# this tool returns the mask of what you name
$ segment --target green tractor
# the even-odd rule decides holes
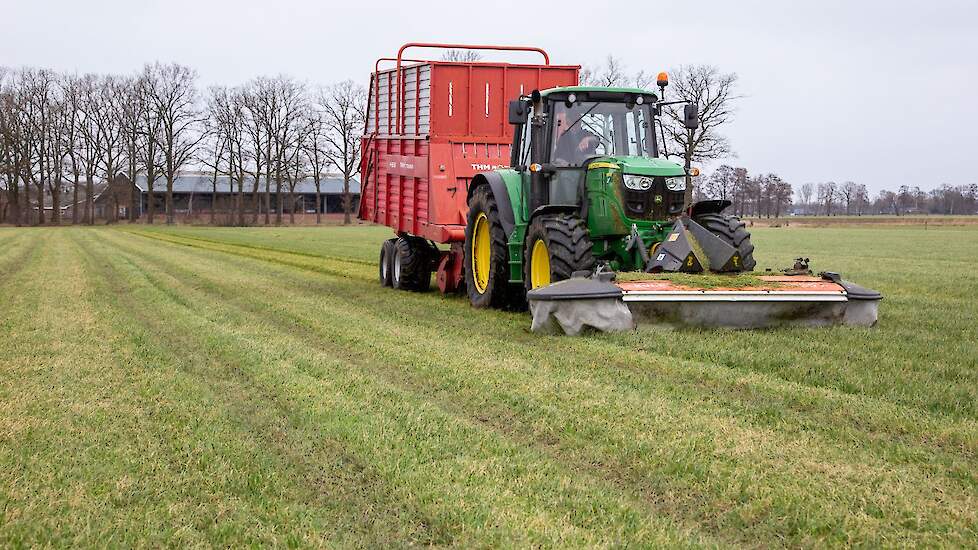
[[[685,102],[664,102],[652,92],[639,89],[573,86],[536,91],[509,104],[509,121],[514,127],[511,167],[476,174],[468,190],[468,209],[464,248],[465,287],[472,304],[478,307],[523,307],[527,291],[600,268],[612,271],[745,271],[754,268],[753,247],[742,220],[722,213],[729,201],[704,201],[686,206],[686,186],[690,168],[660,157],[660,144],[656,134],[662,107]],[[702,266],[695,251],[666,254],[666,248],[685,235],[685,229],[708,230],[708,237],[731,252],[717,265]],[[699,122],[695,105],[684,105],[685,127],[695,129]]]

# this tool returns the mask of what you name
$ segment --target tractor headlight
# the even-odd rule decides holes
[[[624,185],[629,189],[639,191],[646,191],[651,189],[653,185],[653,178],[648,176],[632,175],[624,175],[623,178]]]
[[[685,191],[686,187],[686,181],[684,176],[677,177],[672,177],[666,178],[666,185],[668,190],[676,192]]]

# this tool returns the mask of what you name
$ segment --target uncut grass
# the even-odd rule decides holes
[[[189,335],[207,332],[212,336],[196,341],[202,352],[217,354],[247,373],[253,383],[289,401],[296,415],[309,415],[343,438],[344,445],[365,458],[385,476],[397,475],[398,485],[390,488],[393,494],[403,497],[403,505],[410,508],[417,498],[427,526],[440,534],[435,541],[468,544],[526,540],[530,543],[591,544],[624,539],[672,544],[684,541],[665,523],[639,514],[634,503],[578,479],[529,451],[522,451],[504,439],[431,406],[367,376],[342,360],[347,354],[341,349],[309,351],[303,338],[297,338],[260,315],[243,315],[222,307],[222,302],[197,303],[203,296],[189,297],[193,292],[168,274],[119,256],[118,246],[96,255],[100,261],[112,253],[113,270],[126,271],[132,296],[142,301],[159,301],[167,316]],[[282,363],[265,364],[250,355],[249,348],[276,354]],[[308,410],[329,404],[327,411]],[[330,422],[330,415],[339,415],[343,418]],[[138,286],[133,280],[146,277]]]
[[[873,473],[874,469],[872,466],[863,465],[863,468],[857,468],[858,465],[851,464],[848,460],[840,462],[839,460],[839,456],[845,456],[852,450],[848,449],[844,449],[836,458],[836,463],[832,464],[830,461],[819,467],[824,468],[830,471],[834,471],[838,472],[847,471],[851,473],[855,473],[862,470],[861,474]],[[892,465],[887,464],[883,464],[878,468],[882,473],[876,472],[876,475],[883,476],[880,478],[873,478],[877,480],[881,479],[885,479],[889,476],[897,476],[893,479],[900,478],[905,478],[909,473],[911,476],[911,480],[914,476],[913,468],[907,468],[907,470],[895,470],[889,473],[886,473],[887,470],[892,470]],[[922,459],[931,459],[934,457],[928,457],[928,451],[920,452],[920,450],[904,449],[896,449],[901,452],[899,454],[908,455],[902,458],[910,463]],[[430,353],[427,350],[421,349],[416,350],[417,356],[410,356],[402,359],[402,361],[412,362],[417,365],[419,363],[424,364],[424,354]],[[805,528],[800,527],[795,530],[799,531],[798,536],[804,537],[807,536],[817,536],[818,528],[810,529],[806,531]],[[690,461],[687,457],[683,457],[686,462],[692,462],[692,464],[688,464],[676,465],[679,466],[694,469],[698,467],[704,467],[708,472],[710,468],[716,466],[706,465],[699,465],[694,461]],[[542,380],[538,379],[533,380],[520,380],[517,385],[520,387],[534,387],[530,384],[535,383],[540,384]],[[540,402],[536,403],[536,407],[543,408],[543,406],[552,401],[556,397],[552,396],[546,396],[546,398],[541,398]],[[958,435],[963,441],[967,441],[973,436],[973,432],[968,432],[966,427],[964,433],[959,433]],[[965,515],[957,517],[958,522],[963,520],[966,525],[968,521],[967,511],[958,510],[957,513]],[[588,410],[579,410],[575,411],[571,411],[571,414],[582,415],[590,420],[593,419],[588,416]],[[468,390],[473,395],[478,395],[486,389],[485,387],[478,387]],[[282,318],[287,318],[302,315],[300,311],[290,311]],[[800,460],[802,454],[807,454],[811,452],[806,449],[802,450],[800,449],[796,451],[797,455],[794,459]],[[650,408],[658,414],[660,413],[660,409],[667,410],[672,407],[661,405],[657,407],[652,407]],[[911,499],[909,495],[904,494],[904,504],[906,505],[913,500],[920,497],[915,495]],[[415,387],[424,387],[425,384],[437,383],[430,379],[417,384],[416,382]],[[957,466],[963,466],[965,472],[974,465],[967,463],[967,454],[964,463]],[[784,441],[779,441],[775,440],[771,443],[778,448],[783,447]],[[871,485],[869,489],[863,488],[869,491],[866,495],[859,495],[860,498],[872,497]],[[932,474],[928,472],[921,473],[917,471],[917,475],[922,479]],[[705,429],[701,426],[683,426],[686,428],[694,428],[698,431],[701,432]],[[939,533],[942,527],[939,521],[936,524],[931,526]],[[464,378],[458,379],[446,383],[450,384],[461,384]],[[752,435],[756,437],[759,435],[764,435],[763,432],[753,433],[748,432],[740,435]],[[904,515],[910,514],[908,517],[913,517],[915,514],[905,508],[903,511]],[[432,373],[440,378],[445,376],[446,372],[437,372]],[[163,268],[167,272],[172,271],[174,266],[170,265]],[[801,464],[808,464],[808,467],[814,467],[815,463],[802,461]],[[818,418],[813,418],[810,424],[818,424],[820,419]],[[650,426],[641,426],[640,434],[651,427]],[[484,404],[477,403],[478,406],[469,410],[479,410]],[[510,407],[515,404],[507,404],[502,411],[493,411],[496,412],[505,412],[505,409]],[[774,472],[772,471],[766,473],[766,478],[771,478]],[[948,459],[947,457],[944,458],[945,462],[949,460],[953,462],[955,459],[952,454],[952,457]],[[369,315],[369,311],[357,312],[361,315]],[[379,304],[379,310],[383,311],[384,309],[383,304]],[[631,409],[633,405],[638,405],[638,403],[630,403],[628,408]],[[707,442],[711,439],[716,440],[716,434],[713,434],[713,438],[707,438]],[[611,444],[617,445],[621,444],[621,441],[615,441]],[[704,448],[709,448],[711,444],[707,443],[704,443]],[[789,498],[787,508],[791,509],[791,501]],[[893,411],[886,411],[885,405],[882,412],[885,414]],[[610,458],[613,460],[613,457],[601,457],[597,457],[606,460]],[[872,504],[867,507],[872,510],[876,510]],[[951,487],[955,486],[953,481],[948,481]],[[408,301],[407,296],[397,297]],[[544,378],[548,378],[552,373],[548,372]],[[336,335],[330,331],[330,336],[335,338]],[[876,495],[883,497],[888,496],[892,497],[895,495]],[[511,376],[512,372],[507,372],[505,376]],[[593,442],[585,440],[588,445],[593,444]],[[402,342],[399,349],[403,349],[404,343]],[[577,426],[576,429],[581,429],[585,426]],[[806,506],[802,506],[798,509],[804,510]],[[944,528],[953,530],[945,524]],[[807,476],[800,476],[804,478],[810,478],[811,475]],[[923,464],[927,464],[927,460],[922,460]],[[356,302],[359,296],[352,299]],[[513,396],[516,397],[522,397],[525,401],[525,396]],[[581,444],[582,447],[587,448],[587,445]],[[752,461],[758,457],[750,457]],[[310,304],[310,307],[315,308],[315,305]],[[891,500],[900,500],[897,498],[891,498]],[[813,511],[815,506],[809,506]],[[779,461],[786,462],[783,458]],[[893,510],[888,510],[888,512],[893,513]],[[351,340],[349,343],[355,342],[355,340]],[[780,422],[784,420],[774,419]],[[958,463],[963,462],[959,458]],[[332,312],[335,314],[339,314],[339,312]],[[644,403],[644,405],[648,405],[651,403]],[[634,410],[641,410],[640,407]],[[352,288],[351,292],[356,292]],[[588,390],[593,390],[593,388],[588,388]],[[650,407],[645,407],[647,411]],[[806,483],[811,483],[811,481],[806,481]],[[671,418],[668,421],[673,422]],[[790,482],[790,479],[784,481]],[[791,527],[789,526],[780,526],[783,527]],[[808,399],[812,399],[811,395]],[[718,462],[714,458],[714,462]],[[922,496],[926,499],[926,495]],[[869,502],[873,502],[871,498]],[[812,527],[812,525],[808,525],[808,527]],[[629,400],[625,399],[626,403]],[[531,419],[523,419],[526,420],[533,420]],[[952,441],[955,439],[952,436]],[[773,480],[768,482],[773,483]],[[833,522],[829,521],[830,525]],[[807,540],[803,538],[800,540]],[[879,540],[886,540],[885,538]],[[582,395],[577,397],[583,397]],[[869,404],[873,406],[873,403]],[[912,417],[910,420],[914,420]],[[766,437],[761,439],[767,439]],[[820,468],[814,468],[817,470]],[[752,500],[749,497],[748,500]],[[789,531],[792,529],[786,529]],[[836,533],[837,536],[840,533]],[[959,497],[961,496],[959,492]],[[972,450],[968,452],[974,451]],[[920,466],[918,465],[914,467]]]

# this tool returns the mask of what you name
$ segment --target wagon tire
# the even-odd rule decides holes
[[[418,291],[425,291],[429,289],[431,278],[431,267],[430,248],[427,242],[417,237],[407,236],[397,237],[394,243],[392,274],[393,287],[401,290]]]

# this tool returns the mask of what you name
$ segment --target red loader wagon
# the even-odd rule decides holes
[[[534,90],[577,85],[580,65],[552,66],[545,51],[535,47],[418,43],[403,44],[395,57],[377,59],[370,83],[361,165],[362,191],[358,218],[392,227],[398,237],[385,242],[381,252],[380,271],[381,281],[399,288],[419,290],[429,287],[431,269],[436,268],[439,289],[443,292],[456,291],[461,281],[468,186],[475,173],[509,166],[513,128],[507,121],[507,103]],[[414,47],[467,50],[520,51],[541,55],[543,64],[520,64],[486,61],[457,61],[406,59],[403,52]],[[400,277],[404,262],[421,263],[428,267],[412,266],[403,272],[415,274],[414,281]],[[440,250],[431,243],[450,244],[449,250]],[[383,63],[394,63],[394,67],[381,69]]]

